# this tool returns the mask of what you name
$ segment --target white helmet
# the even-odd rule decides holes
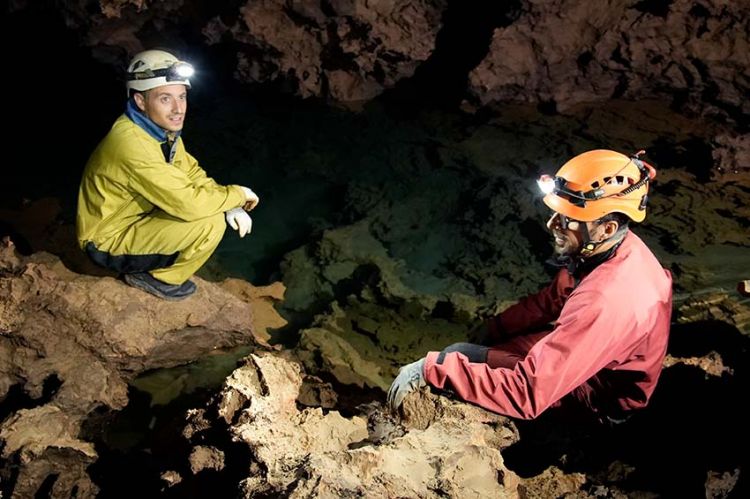
[[[144,91],[171,84],[181,84],[191,87],[189,78],[194,72],[193,66],[186,62],[178,60],[174,55],[162,50],[146,50],[135,55],[128,66],[127,75],[127,90]]]

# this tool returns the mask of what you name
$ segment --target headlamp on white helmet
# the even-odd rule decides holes
[[[194,73],[194,69],[192,65],[186,62],[178,60],[175,56],[167,52],[159,50],[147,50],[136,55],[132,60],[128,68],[127,77],[127,89],[141,92],[163,86],[174,84],[182,84],[188,87],[191,86],[189,79]]]

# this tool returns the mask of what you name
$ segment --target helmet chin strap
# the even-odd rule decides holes
[[[597,242],[592,240],[591,237],[588,226],[588,223],[583,223],[583,229],[579,232],[582,238],[582,242],[581,247],[576,255],[582,258],[586,258],[590,256],[599,246],[608,241],[614,236],[609,237]]]

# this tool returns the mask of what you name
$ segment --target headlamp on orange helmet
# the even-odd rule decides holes
[[[544,201],[552,210],[573,219],[583,221],[594,221],[609,213],[618,212],[623,213],[635,222],[641,222],[645,217],[645,208],[647,200],[648,184],[656,175],[655,169],[638,157],[645,152],[641,151],[630,157],[611,150],[593,150],[574,157],[563,165],[558,171],[555,177],[544,175],[537,181],[541,191],[545,194]]]

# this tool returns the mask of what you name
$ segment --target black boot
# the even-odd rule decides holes
[[[186,298],[195,292],[197,288],[195,284],[189,280],[179,285],[168,284],[155,278],[148,272],[138,272],[134,273],[124,274],[123,278],[126,283],[163,299],[175,301]]]

